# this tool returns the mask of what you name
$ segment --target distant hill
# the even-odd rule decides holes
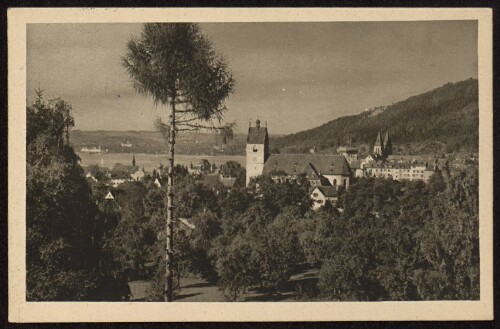
[[[161,134],[154,131],[87,131],[75,130],[70,132],[70,140],[76,151],[80,151],[84,147],[98,147],[111,153],[136,153],[163,154],[167,153],[167,146]],[[246,139],[246,135],[238,134],[226,145],[222,147],[219,135],[208,133],[182,133],[177,136],[176,151],[177,154],[193,155],[243,155],[245,151]]]
[[[303,153],[314,147],[320,152],[334,152],[339,145],[345,145],[349,140],[363,152],[369,152],[374,142],[378,131],[389,129],[395,153],[404,154],[426,154],[458,151],[471,152],[478,152],[478,83],[476,79],[469,79],[455,83],[448,83],[441,87],[388,106],[382,106],[373,108],[356,115],[341,117],[315,128],[286,136],[271,139],[271,150],[278,150],[282,153]]]

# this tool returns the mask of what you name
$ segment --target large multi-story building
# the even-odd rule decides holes
[[[402,163],[386,161],[381,162],[375,162],[371,163],[365,168],[367,176],[390,178],[396,180],[422,180],[426,183],[435,171],[434,166],[421,162],[408,162]]]
[[[374,146],[373,153],[368,155],[360,164],[360,175],[355,175],[360,177],[365,176],[390,178],[396,180],[422,180],[426,183],[438,167],[433,159],[416,156],[396,156],[392,155],[392,143],[387,130],[384,139],[379,131]]]

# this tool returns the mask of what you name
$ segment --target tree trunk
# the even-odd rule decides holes
[[[171,113],[169,119],[170,132],[169,133],[169,160],[167,190],[167,212],[166,235],[166,272],[165,293],[164,295],[165,301],[171,302],[173,299],[173,261],[174,263],[173,254],[173,223],[174,211],[173,198],[174,194],[173,185],[173,179],[175,140],[175,103],[171,102]]]

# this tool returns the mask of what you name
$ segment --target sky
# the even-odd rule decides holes
[[[477,21],[430,21],[426,22],[332,22],[270,23],[200,23],[202,30],[212,41],[218,53],[226,59],[237,82],[233,93],[226,103],[229,109],[226,115],[226,121],[237,121],[239,133],[245,132],[250,119],[266,120],[271,134],[287,134],[315,127],[341,116],[356,114],[368,108],[390,104],[438,87],[444,84],[477,77]],[[43,88],[45,98],[60,97],[72,104],[76,130],[154,130],[154,119],[158,116],[166,116],[167,109],[161,106],[155,107],[151,98],[135,93],[129,77],[121,63],[121,57],[125,55],[127,41],[141,32],[143,24],[29,24],[27,30],[27,102],[32,102],[35,96],[34,89]]]

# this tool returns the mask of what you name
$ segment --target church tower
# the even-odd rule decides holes
[[[380,131],[379,130],[376,141],[374,145],[373,153],[379,155],[379,156],[383,156],[384,154],[384,148],[382,136]]]
[[[247,140],[246,153],[246,184],[248,185],[252,177],[260,176],[263,172],[264,164],[267,159],[269,155],[269,139],[268,134],[267,127],[261,127],[259,118],[257,119],[253,128],[250,123]]]
[[[389,137],[389,133],[387,129],[383,143],[383,156],[386,158],[393,153],[392,147],[392,143]]]

